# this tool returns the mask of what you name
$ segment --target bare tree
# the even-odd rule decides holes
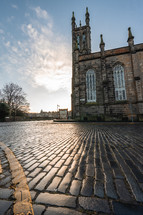
[[[29,108],[29,103],[27,103],[26,96],[26,95],[23,91],[21,87],[19,85],[12,83],[8,83],[10,84],[6,84],[1,91],[1,97],[4,102],[7,103],[10,109],[10,117],[13,113],[14,116],[16,116],[17,111],[23,111],[27,110],[28,106]]]

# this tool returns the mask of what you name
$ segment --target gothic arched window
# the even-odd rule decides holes
[[[124,74],[124,70],[123,66],[119,65],[116,65],[113,69],[114,80],[115,94],[115,100],[117,101],[126,100],[126,94],[125,83]]]
[[[96,102],[96,76],[94,70],[91,69],[87,71],[86,76],[86,88],[87,98],[87,102]]]
[[[85,44],[86,38],[84,33],[83,32],[82,38],[83,44],[83,48],[85,48]]]
[[[80,48],[80,37],[81,36],[77,35],[77,46],[79,50]]]

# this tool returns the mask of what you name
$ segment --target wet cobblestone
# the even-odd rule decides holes
[[[86,214],[123,214],[124,209],[127,214],[132,214],[129,208],[132,204],[133,211],[138,207],[137,214],[143,214],[143,124],[129,124],[124,123],[120,124],[108,123],[54,123],[46,121],[28,122],[0,123],[0,141],[4,142],[13,151],[23,168],[26,175],[32,197],[35,214],[66,214],[64,215],[75,214],[79,215]],[[11,195],[11,191],[7,191],[9,189],[11,181],[11,176],[6,159],[1,153],[1,163],[5,170],[0,175],[0,202],[3,200],[12,202]],[[6,199],[1,197],[1,188],[6,190]]]
[[[3,215],[3,214],[8,215],[6,214],[12,215],[13,213],[12,207],[13,203],[13,194],[14,190],[12,188],[12,179],[10,170],[9,165],[9,164],[4,153],[0,147],[0,153],[1,167],[2,167],[0,175],[0,214]]]

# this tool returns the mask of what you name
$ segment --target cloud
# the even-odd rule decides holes
[[[35,11],[38,18],[42,18],[46,20],[50,18],[50,17],[47,12],[48,11],[43,10],[39,7],[37,7],[33,9]]]
[[[11,16],[7,18],[7,22],[12,22],[14,20],[14,16]]]
[[[14,40],[11,42],[8,41],[4,43],[8,50],[8,54],[5,58],[6,62],[5,69],[9,70],[9,69],[14,71],[15,67],[17,72],[20,74],[20,78],[24,80],[34,87],[42,87],[46,88],[48,92],[55,92],[61,90],[66,90],[70,96],[71,84],[71,49],[70,44],[67,43],[63,35],[54,32],[54,26],[53,21],[49,14],[44,10],[38,7],[33,10],[37,18],[32,20],[32,16],[28,17],[28,23],[22,24],[21,29],[25,36],[25,40]]]
[[[4,30],[2,29],[0,29],[0,34],[4,34]]]
[[[12,4],[11,7],[15,9],[18,9],[18,6],[14,4]]]
[[[9,47],[10,45],[10,41],[7,41],[5,44],[6,47]]]

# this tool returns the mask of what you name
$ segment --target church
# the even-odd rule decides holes
[[[75,19],[74,11],[72,17],[72,93],[71,97],[72,101],[72,118],[80,120],[111,121],[109,120],[131,121],[136,120],[143,121],[143,43],[139,44],[134,44],[134,37],[129,26],[128,33],[127,46],[109,50],[105,50],[105,45],[102,34],[100,35],[101,39],[99,46],[101,50],[99,52],[91,53],[91,38],[90,19],[88,9],[86,7],[85,21],[85,25],[77,27]]]

